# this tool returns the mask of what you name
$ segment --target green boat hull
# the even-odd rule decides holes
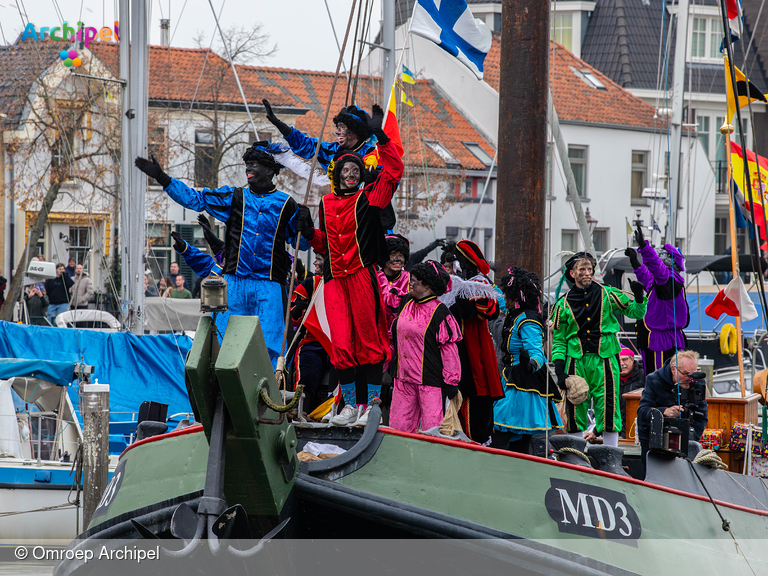
[[[366,453],[353,458],[342,468],[329,468],[329,461],[302,464],[295,488],[295,499],[290,503],[294,537],[318,537],[322,528],[325,537],[365,537],[365,525],[371,534],[399,537],[472,537],[472,530],[443,533],[429,525],[428,517],[448,518],[453,526],[471,526],[480,537],[522,538],[574,553],[635,573],[652,575],[697,573],[768,574],[768,510],[718,502],[720,511],[730,523],[731,533],[724,531],[715,506],[705,497],[572,465],[383,429],[374,431]],[[98,538],[132,517],[174,507],[180,501],[197,499],[204,487],[207,445],[202,429],[198,426],[185,433],[156,438],[127,450],[121,461],[123,477],[105,513],[95,519],[84,536]],[[314,528],[313,517],[318,508],[359,518],[354,536],[332,525]],[[403,529],[402,511],[422,513],[409,529]],[[372,512],[366,503],[373,498],[385,507]],[[369,527],[372,513],[383,529]],[[330,494],[335,491],[343,497],[337,502]],[[386,519],[388,506],[393,513]]]

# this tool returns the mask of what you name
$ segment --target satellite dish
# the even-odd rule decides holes
[[[56,264],[52,262],[31,261],[27,271],[27,276],[35,281],[39,281],[49,279],[56,278]]]

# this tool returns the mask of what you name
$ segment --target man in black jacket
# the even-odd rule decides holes
[[[55,326],[56,315],[68,310],[70,301],[69,294],[69,289],[74,283],[71,277],[65,273],[65,265],[59,262],[56,266],[56,270],[57,278],[45,280],[45,291],[50,303],[48,310],[48,314],[51,324]]]
[[[699,441],[708,421],[706,398],[696,404],[696,410],[692,416],[688,414],[684,407],[680,405],[678,385],[680,389],[688,389],[692,380],[689,375],[697,370],[699,356],[696,351],[687,350],[679,352],[668,361],[663,367],[648,375],[643,393],[638,408],[638,435],[642,449],[643,479],[645,475],[646,458],[649,448],[649,444],[651,413],[654,408],[662,412],[664,416],[675,418],[691,418],[694,431],[694,440]]]

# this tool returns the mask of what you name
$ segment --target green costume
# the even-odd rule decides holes
[[[619,398],[620,372],[617,358],[621,347],[616,334],[621,329],[615,314],[619,312],[632,319],[642,319],[646,312],[646,299],[641,303],[637,303],[630,294],[617,289],[594,282],[586,290],[575,286],[564,296],[557,301],[550,316],[554,324],[552,359],[565,361],[565,370],[568,375],[577,375],[583,377],[589,385],[589,398],[576,406],[567,401],[568,432],[585,431],[588,425],[587,410],[593,400],[595,415],[595,434],[600,435],[603,431],[619,432],[622,427]]]

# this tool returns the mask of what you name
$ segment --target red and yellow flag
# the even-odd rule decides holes
[[[747,198],[748,190],[744,172],[744,163],[742,147],[731,140],[731,152],[730,157],[732,165],[732,176],[736,185],[747,201],[751,201],[753,197],[755,204],[760,204],[765,203],[767,197],[766,188],[768,185],[768,159],[761,156],[755,156],[754,152],[747,150],[748,173],[750,181],[752,194],[752,198]]]

